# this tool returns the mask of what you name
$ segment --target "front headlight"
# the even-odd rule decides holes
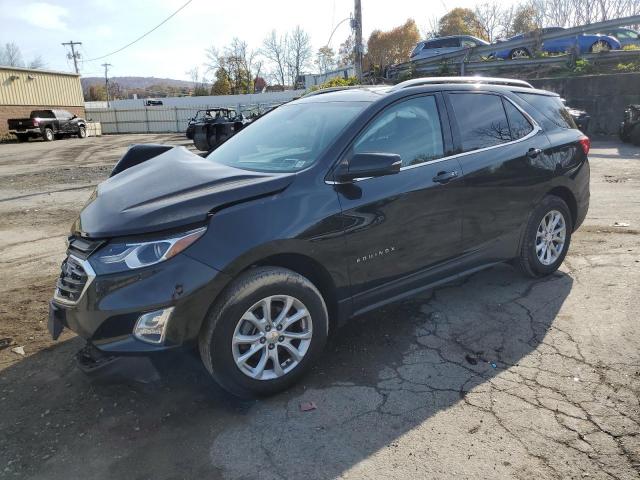
[[[138,242],[117,242],[110,243],[93,255],[90,260],[97,273],[113,273],[150,266],[166,260],[180,253],[202,236],[206,230],[206,226],[164,238]]]

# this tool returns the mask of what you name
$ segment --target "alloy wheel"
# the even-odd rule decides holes
[[[563,251],[567,232],[565,219],[562,213],[557,210],[550,210],[542,219],[537,229],[535,245],[536,254],[540,262],[544,265],[550,265],[557,261]]]
[[[511,59],[517,59],[528,58],[529,56],[528,51],[522,48],[514,49],[511,53]]]
[[[607,42],[603,40],[599,40],[592,45],[591,50],[592,53],[597,53],[611,50],[610,46]]]
[[[232,352],[235,363],[242,373],[256,380],[271,380],[282,377],[298,366],[310,348],[313,331],[312,320],[307,307],[297,298],[287,295],[276,295],[264,298],[257,302],[244,313],[236,326],[232,339]]]

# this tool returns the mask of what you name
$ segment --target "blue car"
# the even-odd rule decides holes
[[[598,34],[581,34],[576,36],[574,35],[554,39],[543,42],[542,47],[542,52],[553,53],[564,53],[571,50],[577,40],[578,53],[598,52],[621,49],[621,44],[615,37]],[[491,54],[490,57],[505,59],[517,59],[531,57],[530,49],[526,47],[516,47],[510,49],[500,50]],[[517,35],[507,39],[507,41],[514,40],[518,40],[538,34],[546,34],[565,30],[561,27],[542,28],[539,32],[533,32]]]

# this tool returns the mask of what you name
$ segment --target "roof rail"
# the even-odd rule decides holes
[[[345,90],[364,88],[368,87],[368,85],[352,85],[348,86],[340,86],[324,88],[308,92],[302,96],[306,97],[313,96],[328,93]]]
[[[390,91],[396,91],[405,88],[424,85],[439,84],[445,84],[449,83],[456,84],[484,84],[510,86],[529,88],[535,88],[530,83],[522,80],[496,77],[466,76],[461,76],[459,77],[427,77],[408,80],[400,83],[394,86]]]

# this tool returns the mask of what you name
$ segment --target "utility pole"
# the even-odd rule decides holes
[[[75,51],[75,45],[82,45],[82,42],[75,42],[71,40],[68,42],[63,43],[60,45],[66,46],[70,46],[71,50],[71,51],[70,55],[68,52],[67,56],[69,59],[73,59],[76,74],[79,74],[79,70],[77,61],[80,57],[80,53]]]
[[[362,80],[362,70],[363,50],[362,27],[362,17],[361,0],[355,0],[354,11],[354,18],[352,21],[352,27],[355,32],[354,60],[355,74],[360,83]]]
[[[107,108],[109,108],[109,93],[108,72],[108,68],[113,65],[112,64],[106,63],[100,65],[103,66],[105,70],[105,87],[107,103]]]

